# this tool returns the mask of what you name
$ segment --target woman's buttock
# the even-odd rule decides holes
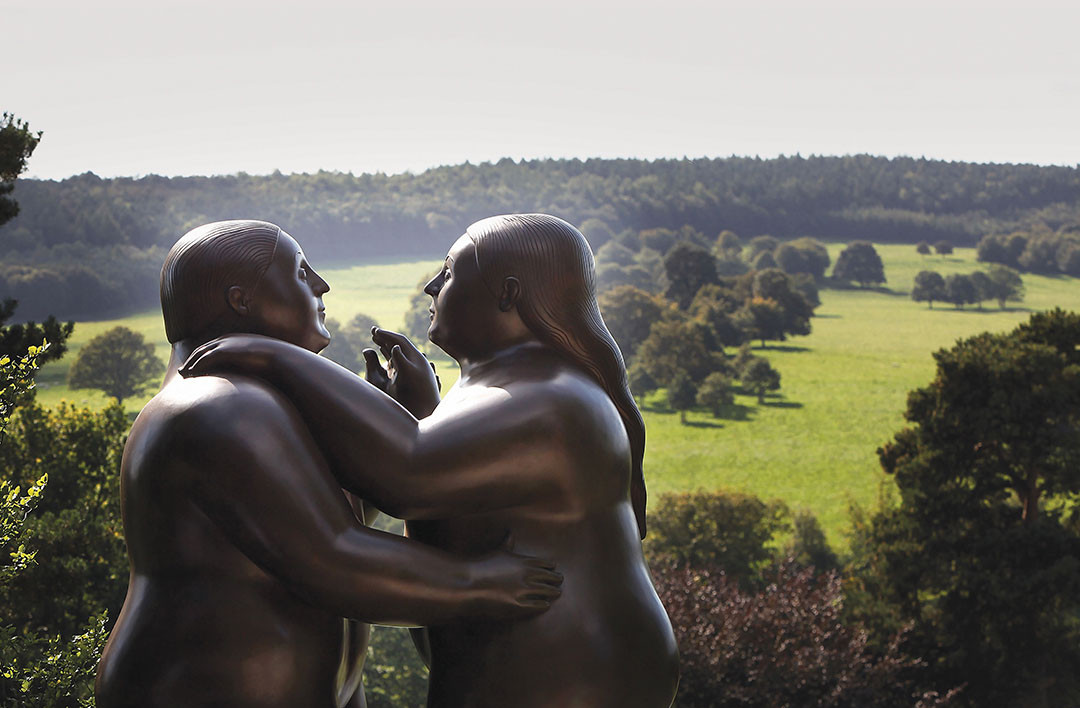
[[[572,586],[546,614],[530,620],[499,624],[477,623],[432,631],[433,657],[429,706],[466,706],[474,708],[514,705],[523,708],[555,706],[668,708],[674,695],[677,679],[677,657],[671,625],[650,584],[647,593],[625,593],[628,582],[624,578],[621,591],[603,593],[602,603],[590,593],[574,593]]]

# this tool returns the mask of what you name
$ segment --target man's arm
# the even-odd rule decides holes
[[[184,435],[191,443],[182,446],[188,490],[197,505],[245,555],[312,603],[344,616],[375,623],[413,625],[439,624],[461,616],[512,617],[543,611],[558,594],[559,577],[544,563],[500,551],[473,562],[463,562],[434,549],[360,525],[321,457],[305,426],[289,402],[263,384],[220,381],[219,391],[184,414]]]

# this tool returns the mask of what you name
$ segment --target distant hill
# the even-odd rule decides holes
[[[1040,226],[1056,230],[1080,225],[1080,168],[1022,165],[990,165],[861,155],[840,157],[737,158],[682,160],[542,160],[458,165],[401,175],[328,173],[260,176],[101,178],[89,173],[60,181],[20,180],[14,194],[23,211],[0,230],[0,294],[21,299],[20,315],[40,317],[48,312],[69,316],[132,311],[156,301],[156,275],[166,249],[189,228],[211,220],[254,217],[274,221],[298,238],[316,262],[440,256],[471,221],[497,213],[536,211],[551,212],[579,224],[594,218],[604,223],[600,234],[689,226],[709,236],[727,228],[746,238],[767,233],[782,239],[809,235],[830,240],[862,239],[885,243],[947,240],[957,246],[972,246],[984,235]]]

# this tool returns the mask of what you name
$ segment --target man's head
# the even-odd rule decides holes
[[[250,220],[213,222],[189,231],[173,246],[166,258],[161,275],[161,298],[167,336],[171,343],[193,338],[203,340],[233,332],[264,334],[288,341],[313,351],[320,351],[329,342],[321,296],[330,289],[307,263],[301,247],[289,235],[272,223]]]

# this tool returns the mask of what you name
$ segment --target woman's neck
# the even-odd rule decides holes
[[[530,354],[535,351],[546,349],[546,345],[539,341],[535,336],[530,334],[527,338],[517,341],[507,343],[490,352],[478,357],[461,358],[457,360],[461,371],[461,380],[466,383],[470,377],[482,376],[484,372],[494,366],[498,366],[517,357]]]

